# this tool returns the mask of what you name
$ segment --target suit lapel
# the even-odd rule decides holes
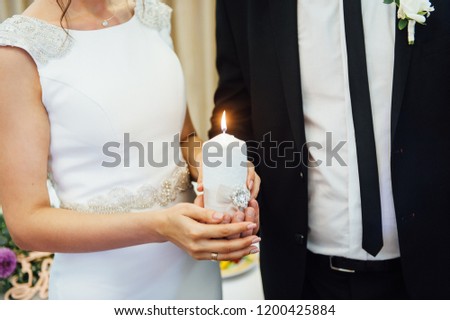
[[[399,116],[403,101],[406,84],[412,53],[412,46],[407,43],[406,30],[401,31],[396,26],[395,52],[393,86],[392,103],[391,126],[391,139],[394,140]]]
[[[280,69],[285,98],[295,142],[300,151],[305,141],[304,120],[302,109],[301,84],[300,81],[300,65],[299,56],[297,18],[297,0],[269,0],[271,16],[271,23],[274,29],[274,37],[277,53],[278,62]]]

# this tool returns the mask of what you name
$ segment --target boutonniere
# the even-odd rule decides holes
[[[397,15],[399,19],[398,27],[401,31],[407,27],[408,33],[408,42],[410,45],[414,44],[415,38],[415,27],[416,23],[420,24],[425,25],[426,20],[434,10],[434,8],[429,0],[384,0],[384,3],[389,4],[395,3],[398,8],[398,12]]]

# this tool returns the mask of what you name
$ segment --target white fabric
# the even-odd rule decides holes
[[[61,202],[87,204],[91,198],[108,194],[115,189],[133,192],[150,183],[156,188],[175,171],[174,150],[170,145],[175,135],[180,132],[184,121],[186,104],[184,79],[179,61],[172,49],[168,30],[158,30],[145,23],[135,15],[131,20],[118,26],[92,31],[69,31],[73,44],[69,52],[44,64],[37,62],[43,93],[43,99],[51,124],[50,168],[57,193]],[[56,254],[51,272],[50,299],[221,299],[220,271],[217,263],[196,261],[172,243],[144,245],[94,253],[72,254]],[[129,133],[132,141],[139,142],[145,146],[145,166],[140,166],[137,148],[131,148],[130,167],[124,167],[124,133]],[[102,149],[106,142],[119,142],[122,146],[115,150],[122,156],[122,162],[117,168],[102,167],[102,161],[111,162],[111,157],[105,156]],[[168,164],[161,167],[148,165],[149,142],[153,143],[153,149],[150,153],[156,162],[162,160],[164,152],[168,154]],[[193,192],[181,193],[174,203],[193,200]],[[147,7],[158,2],[150,0]],[[164,143],[170,147],[164,151]]]
[[[320,166],[309,169],[309,228],[308,249],[319,254],[339,256],[362,260],[382,260],[400,257],[390,174],[390,128],[395,36],[395,5],[385,5],[382,1],[362,0],[363,15],[367,60],[368,76],[371,98],[380,182],[384,247],[375,258],[362,249],[362,226],[360,193],[356,150],[349,87],[343,4],[343,0],[298,0],[298,26],[303,105],[307,141],[320,143],[324,148],[311,147],[309,151],[312,159],[324,161]],[[341,141],[347,141],[339,154],[348,166],[342,166],[334,159],[331,166],[326,166],[326,132],[332,132],[332,143],[328,142],[328,149],[334,148]]]

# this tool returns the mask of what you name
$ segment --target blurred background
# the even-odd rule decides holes
[[[191,115],[198,133],[203,139],[207,139],[207,134],[210,124],[209,120],[213,106],[213,97],[215,88],[217,84],[217,77],[215,65],[215,1],[211,0],[161,0],[173,8],[172,25],[172,36],[174,41],[175,49],[182,63],[186,78],[188,102]],[[0,22],[13,15],[21,13],[34,0],[0,0]]]

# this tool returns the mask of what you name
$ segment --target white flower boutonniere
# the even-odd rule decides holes
[[[398,26],[401,31],[408,26],[408,42],[410,45],[414,44],[415,38],[415,27],[416,23],[420,24],[425,25],[426,20],[434,10],[434,8],[429,0],[384,0],[384,3],[389,4],[395,3],[399,9],[397,15],[399,19]]]

